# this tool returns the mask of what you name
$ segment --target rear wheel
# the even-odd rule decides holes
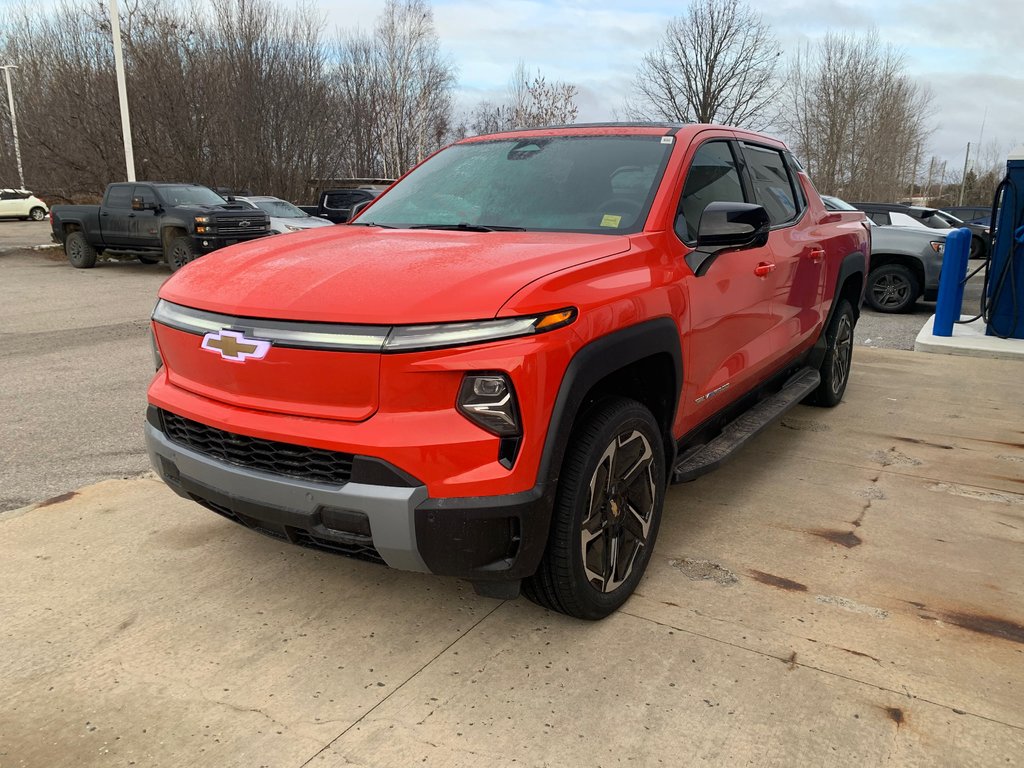
[[[187,236],[180,236],[172,239],[168,244],[165,251],[165,261],[173,273],[197,257],[191,238]]]
[[[524,595],[541,606],[583,619],[600,619],[612,613],[626,601],[639,582],[649,562],[658,531],[666,486],[666,466],[661,434],[651,411],[636,401],[616,397],[594,408],[576,429],[561,472],[547,548],[537,573],[524,583]]]
[[[969,259],[981,259],[985,258],[987,250],[984,242],[980,237],[974,236],[971,240],[969,254]]]
[[[805,402],[822,407],[835,407],[843,398],[851,370],[855,317],[852,306],[846,299],[841,299],[826,331],[826,356],[820,368],[821,383]]]
[[[902,264],[886,264],[871,271],[869,275],[866,298],[870,306],[879,312],[898,313],[909,311],[915,303],[921,292],[918,279],[908,267]]]
[[[85,269],[94,267],[97,257],[97,252],[88,242],[83,233],[79,231],[75,231],[68,234],[65,240],[64,247],[66,255],[70,263],[75,267],[81,269]]]
[[[46,212],[43,208],[39,207],[33,207],[30,212],[30,218],[35,221],[41,221],[46,217]]]

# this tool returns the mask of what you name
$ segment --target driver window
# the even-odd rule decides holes
[[[712,202],[746,202],[732,149],[727,141],[710,141],[700,146],[694,155],[685,183],[675,219],[675,232],[680,239],[688,243],[696,242],[700,218],[706,206]]]

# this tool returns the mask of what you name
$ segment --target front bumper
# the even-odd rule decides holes
[[[208,253],[218,249],[239,243],[264,238],[274,233],[268,230],[267,231],[251,234],[238,234],[226,235],[214,234],[210,235],[196,234],[192,234],[193,246],[197,253]]]
[[[161,427],[157,408],[149,407],[144,435],[153,467],[171,490],[253,530],[304,546],[381,562],[398,569],[448,575],[486,582],[521,579],[534,573],[544,551],[550,522],[551,499],[541,486],[526,493],[490,497],[430,499],[425,485],[402,487],[356,482],[328,484],[248,468],[216,459],[171,440]]]

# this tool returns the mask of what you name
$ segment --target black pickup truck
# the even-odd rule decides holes
[[[363,203],[369,203],[376,199],[394,181],[389,179],[351,179],[340,182],[338,187],[322,190],[317,205],[299,206],[306,213],[326,219],[336,224],[345,223],[354,215],[356,207]]]
[[[52,236],[55,242],[61,243],[71,264],[77,268],[92,268],[98,255],[104,251],[135,254],[143,263],[156,263],[162,258],[173,272],[200,255],[228,245],[265,236],[270,232],[269,218],[265,213],[243,203],[225,199],[207,187],[192,184],[139,182],[109,184],[100,205],[58,205],[51,209]]]

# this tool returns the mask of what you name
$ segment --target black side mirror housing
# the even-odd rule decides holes
[[[771,224],[767,211],[762,205],[734,202],[712,202],[703,210],[698,227],[696,249],[687,256],[687,261],[698,277],[705,274],[717,256],[723,252],[764,246],[767,242]]]

